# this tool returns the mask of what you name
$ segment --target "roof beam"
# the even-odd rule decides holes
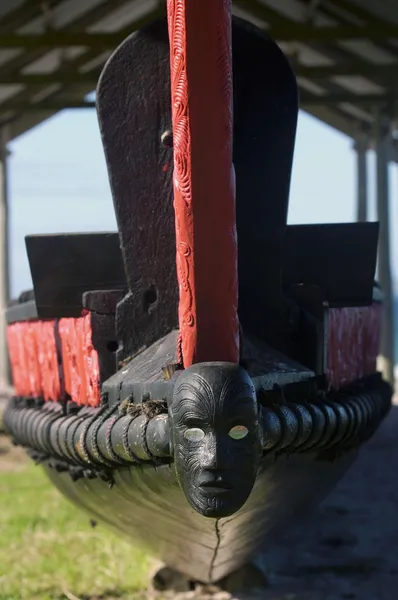
[[[96,87],[101,71],[82,73],[70,70],[60,70],[48,73],[27,74],[21,73],[2,73],[0,70],[0,85],[5,85],[20,84],[28,86],[45,85],[51,85],[55,83],[59,83],[67,85],[72,84],[92,84],[93,88]]]
[[[4,103],[0,104],[0,112],[13,111],[23,113],[23,112],[40,111],[57,111],[69,109],[89,109],[96,108],[96,102],[94,101],[59,99],[60,100],[51,99],[31,104],[24,102],[15,102],[13,103],[8,101]]]
[[[312,24],[307,24],[291,21],[288,17],[278,13],[275,9],[265,5],[261,0],[233,0],[234,5],[238,6],[248,14],[252,14],[257,19],[264,22],[264,27],[271,36],[278,41],[316,42],[328,43],[346,39],[358,39],[365,38],[376,41],[385,42],[387,38],[397,38],[398,25],[374,18],[372,14],[367,13],[368,23],[360,25],[342,24],[335,26],[317,27]],[[349,3],[351,13],[359,9]],[[345,0],[331,0],[339,3]],[[324,11],[322,5],[319,10]],[[362,12],[367,12],[361,9]]]
[[[397,102],[398,98],[390,95],[368,94],[357,94],[345,92],[338,94],[315,95],[304,91],[300,95],[300,103],[301,107],[314,106],[334,106],[344,103],[350,103],[356,105],[374,106],[379,105],[389,105]],[[79,101],[74,100],[70,100],[64,99],[44,100],[35,104],[29,104],[25,102],[14,102],[11,100],[0,104],[0,111],[16,111],[20,112],[31,111],[42,111],[72,109],[88,109],[95,108],[96,104],[95,101],[87,101],[83,100]]]
[[[385,41],[391,38],[398,38],[398,25],[387,24],[383,25],[377,24],[362,26],[341,25],[341,26],[316,27],[293,23],[284,27],[273,28],[269,30],[272,37],[279,41],[316,42],[328,43],[341,40],[364,39],[375,41]]]
[[[376,76],[388,79],[388,85],[398,83],[398,63],[394,64],[382,65],[368,63],[368,65],[362,61],[352,61],[339,64],[335,64],[328,66],[322,66],[292,65],[296,75],[314,80],[321,80],[336,76],[355,76],[370,77]],[[0,79],[1,82],[1,74]]]
[[[382,105],[385,106],[395,106],[398,100],[398,96],[390,94],[358,94],[346,92],[338,93],[325,93],[325,95],[315,95],[304,91],[300,93],[300,103],[301,107],[320,106],[337,106],[341,104],[347,103],[358,106],[365,106],[369,107]]]
[[[314,80],[321,80],[336,76],[356,76],[369,77],[376,76],[385,78],[390,86],[394,84],[398,85],[398,64],[382,65],[369,64],[359,61],[352,61],[344,63],[327,66],[319,66],[293,65],[296,76],[304,77]],[[89,73],[81,73],[74,71],[61,70],[50,73],[31,74],[15,73],[0,73],[0,85],[4,84],[41,85],[50,85],[55,83],[68,84],[78,84],[80,83],[89,84],[96,87],[101,70]]]
[[[341,26],[315,27],[297,23],[287,23],[286,25],[269,28],[268,33],[275,39],[279,41],[297,41],[306,42],[319,41],[324,43],[347,39],[367,39],[377,41],[393,38],[398,39],[398,25],[390,24],[381,25],[376,23],[360,27],[347,25]],[[107,33],[94,33],[57,31],[40,34],[27,34],[5,33],[0,36],[0,48],[23,48],[27,50],[36,50],[40,48],[63,48],[80,46],[95,49],[101,51],[116,48],[126,37],[125,32]]]

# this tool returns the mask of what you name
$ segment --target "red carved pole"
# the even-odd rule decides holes
[[[235,184],[232,156],[233,95],[232,86],[231,25],[231,0],[168,0],[168,15],[170,46],[174,160],[174,202],[176,222],[177,268],[180,298],[179,309],[179,321],[184,367],[203,361],[222,361],[239,362],[239,325],[237,313],[238,289],[237,266],[237,244],[235,210]]]

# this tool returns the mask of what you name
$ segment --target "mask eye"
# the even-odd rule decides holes
[[[184,436],[187,441],[192,442],[199,442],[203,440],[205,436],[205,432],[202,429],[198,428],[190,428],[185,431]]]
[[[249,432],[246,426],[237,425],[230,430],[228,434],[232,439],[237,440],[241,440],[245,438],[248,434]]]

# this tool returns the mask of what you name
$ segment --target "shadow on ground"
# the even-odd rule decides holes
[[[360,452],[359,457],[335,490],[319,507],[305,525],[298,526],[268,553],[262,556],[261,563],[269,572],[270,588],[257,597],[263,600],[286,598],[297,600],[395,600],[398,596],[398,479],[398,407],[395,405],[375,436]]]

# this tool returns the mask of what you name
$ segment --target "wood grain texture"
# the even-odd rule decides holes
[[[233,101],[231,34],[231,0],[204,0],[200,3],[187,0],[167,0],[170,47],[174,158],[174,200],[177,256],[177,272],[179,284],[179,323],[183,361],[185,368],[202,361],[218,361],[239,362],[239,325],[237,313],[238,303],[237,243],[235,209],[235,177],[232,163]]]
[[[114,232],[98,233],[88,233],[57,234],[45,235],[30,235],[25,238],[28,257],[34,288],[34,298],[36,302],[37,314],[39,319],[54,319],[72,317],[80,317],[82,309],[82,297],[85,292],[92,290],[121,290],[126,291],[127,287],[118,234]]]
[[[176,274],[176,243],[173,204],[173,150],[170,143],[164,143],[163,135],[172,129],[169,43],[167,23],[165,19],[155,22],[129,37],[118,49],[106,66],[97,91],[97,103],[101,132],[115,207],[130,293],[118,307],[117,326],[121,346],[117,356],[120,362],[178,327],[178,286]],[[233,162],[236,174],[236,214],[239,250],[238,262],[239,284],[239,318],[245,330],[270,343],[279,339],[284,351],[289,331],[290,308],[282,292],[283,245],[285,233],[291,170],[298,110],[298,96],[295,78],[287,60],[278,46],[257,28],[235,17],[232,22],[233,100]],[[145,293],[155,287],[157,300],[147,311],[143,310]]]
[[[247,23],[237,20],[233,33],[234,99],[234,149],[233,158],[236,175],[236,209],[238,238],[239,318],[244,331],[291,355],[290,337],[295,325],[290,304],[286,299],[282,290],[283,259],[291,175],[298,111],[298,95],[297,82],[287,59],[278,46],[261,31]]]
[[[175,263],[175,237],[172,192],[173,151],[162,143],[162,134],[171,128],[169,51],[166,20],[161,20],[131,35],[114,53],[103,70],[97,90],[97,108],[102,139],[114,203],[126,273],[129,293],[119,305],[116,314],[116,326],[119,345],[117,356],[119,363],[177,327],[178,290]]]
[[[283,272],[283,282],[286,293],[298,299],[296,287],[317,288],[320,302],[326,301],[330,307],[366,306],[372,303],[377,254],[379,224],[374,222],[367,223],[336,223],[301,225],[291,225],[287,227],[285,245]]]
[[[276,458],[273,454],[264,458],[260,467],[255,487],[248,501],[240,511],[231,517],[217,520],[202,517],[189,506],[179,486],[172,465],[155,468],[143,466],[120,470],[115,473],[115,484],[112,489],[102,480],[80,480],[73,482],[69,475],[46,468],[48,476],[64,495],[90,514],[131,538],[134,542],[138,541],[154,555],[193,579],[207,582],[219,580],[245,563],[262,548],[276,539],[293,520],[310,513],[312,508],[328,494],[353,461],[357,454],[351,453],[333,462],[317,460],[314,454]]]

